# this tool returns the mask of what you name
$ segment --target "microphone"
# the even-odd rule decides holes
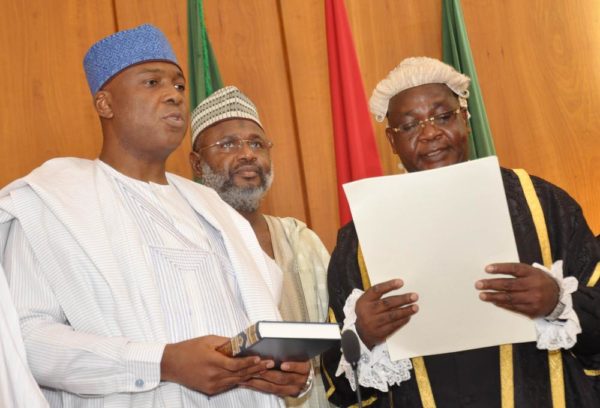
[[[353,370],[356,387],[356,391],[358,407],[362,408],[362,401],[359,383],[358,382],[358,365],[360,357],[360,347],[359,340],[356,334],[351,330],[345,330],[342,334],[341,338],[341,342],[342,352],[345,358],[351,366]]]

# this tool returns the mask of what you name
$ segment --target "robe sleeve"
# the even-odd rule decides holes
[[[336,246],[332,254],[328,270],[329,312],[329,319],[338,323],[342,323],[345,317],[343,311],[346,300],[354,288],[364,289],[357,258],[358,246],[358,240],[354,226],[351,222],[339,231]],[[322,373],[326,391],[330,401],[339,406],[349,406],[357,403],[355,394],[344,374],[336,378],[335,374],[341,357],[341,349],[335,348],[328,351],[322,355]],[[368,401],[378,397],[379,393],[376,389],[361,387],[361,396],[364,404]]]
[[[577,202],[561,189],[539,178],[532,177],[536,191],[541,201],[549,234],[553,260],[563,259],[564,265],[564,276],[573,276],[577,278],[579,283],[578,290],[572,294],[574,308],[579,318],[582,330],[572,351],[577,355],[587,355],[600,353],[600,244],[591,231]]]
[[[49,406],[33,377],[27,362],[24,345],[22,339],[18,321],[18,317],[13,305],[12,300],[2,267],[0,267],[0,381],[0,407],[23,406],[40,408]]]
[[[160,381],[160,364],[165,344],[133,342],[123,337],[107,337],[74,330],[69,324],[50,286],[44,278],[42,263],[35,256],[18,221],[14,221],[7,241],[3,263],[10,286],[11,293],[18,313],[29,365],[35,378],[40,385],[63,390],[76,394],[95,396],[123,392],[143,392],[157,387]]]
[[[572,294],[574,308],[579,318],[582,331],[573,350],[577,354],[587,355],[600,353],[600,281],[599,277],[600,271],[600,246],[587,225],[580,208],[576,212],[570,215],[572,229],[565,252],[566,274],[576,276],[579,282],[578,290]]]

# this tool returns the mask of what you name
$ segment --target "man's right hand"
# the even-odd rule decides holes
[[[191,389],[199,391],[207,395],[214,395],[228,390],[235,387],[240,383],[245,382],[254,376],[263,373],[274,366],[273,360],[262,360],[258,357],[230,358],[215,350],[230,339],[225,337],[213,336],[204,336],[181,342],[166,345],[161,362],[161,381],[167,381],[177,383]]]
[[[404,285],[401,279],[395,279],[378,284],[373,286],[369,289],[357,300],[355,310],[357,316],[356,329],[363,343],[370,349],[386,340],[387,337],[406,324],[410,319],[418,310],[418,305],[412,304],[418,300],[418,295],[415,293],[410,293],[382,298],[382,296],[391,291],[401,288]]]

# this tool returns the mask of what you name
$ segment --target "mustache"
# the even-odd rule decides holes
[[[244,170],[249,169],[254,170],[258,172],[264,173],[264,171],[262,167],[255,164],[244,163],[240,163],[240,164],[235,165],[229,169],[230,173],[239,171],[239,169],[244,168]]]
[[[241,163],[229,168],[227,172],[229,177],[229,181],[232,182],[234,175],[240,171],[255,171],[258,175],[262,183],[264,183],[266,179],[266,175],[264,170],[262,167],[255,164]]]

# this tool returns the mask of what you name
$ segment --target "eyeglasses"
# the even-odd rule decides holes
[[[441,113],[422,120],[417,120],[406,123],[394,128],[392,127],[387,127],[393,132],[407,137],[412,138],[420,134],[425,127],[427,123],[431,124],[438,128],[445,128],[453,124],[456,117],[456,115],[464,108],[460,107],[458,109]]]
[[[273,142],[262,138],[245,139],[239,138],[225,138],[210,145],[203,147],[198,150],[198,153],[211,148],[217,148],[219,152],[228,153],[238,152],[242,150],[245,143],[254,153],[265,153],[273,147]]]

